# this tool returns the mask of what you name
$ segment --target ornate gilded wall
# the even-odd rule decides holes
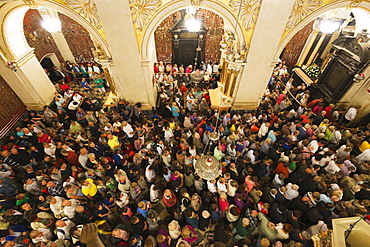
[[[287,45],[279,58],[283,61],[285,61],[287,66],[294,66],[298,60],[298,59],[303,48],[309,36],[313,30],[313,27],[314,21],[312,21],[303,28],[297,33],[292,38]]]
[[[205,9],[200,9],[198,13],[198,18],[203,20],[203,25],[207,28],[208,32],[205,36],[205,45],[203,53],[204,57],[204,61],[219,62],[221,53],[220,50],[220,43],[224,29],[223,30],[224,23],[222,18],[213,12]],[[170,31],[174,25],[181,17],[181,11],[176,11],[162,21],[155,31],[154,35],[155,39],[157,58],[158,61],[171,62],[172,58],[172,36]]]
[[[42,18],[39,12],[35,9],[29,9],[25,15],[23,23],[24,23],[24,33],[27,41],[30,47],[34,48],[35,56],[39,61],[46,55],[50,53],[55,53],[55,54],[60,62],[64,61],[64,60],[53,38],[50,33],[45,30],[42,26],[41,21],[42,23]]]
[[[205,27],[209,30],[205,36],[205,39],[206,37],[204,52],[204,58],[205,62],[211,61],[212,62],[219,62],[221,54],[220,47],[220,42],[222,38],[222,36],[224,32],[224,23],[222,18],[213,12],[208,10],[202,9],[200,10],[199,16],[203,19]]]
[[[71,51],[77,62],[85,62],[94,60],[91,50],[94,46],[93,42],[88,31],[82,26],[77,22],[67,16],[63,14],[59,13],[59,17],[61,21],[62,27],[62,31]]]
[[[30,9],[26,14],[24,18],[24,30],[27,41],[31,48],[35,48],[35,54],[38,60],[40,60],[49,53],[55,53],[59,61],[63,63],[64,59],[57,46],[51,34],[42,27],[42,18],[39,12],[35,9]],[[62,32],[76,61],[81,62],[79,61],[85,62],[94,60],[91,50],[94,45],[89,33],[85,28],[75,21],[64,14],[58,13],[61,22]]]
[[[0,114],[0,139],[8,132],[23,115],[26,110],[25,106],[20,99],[10,87],[0,74],[0,89],[1,93],[0,108],[1,109]]]
[[[172,35],[170,31],[174,25],[177,21],[177,20],[181,19],[181,15],[180,11],[176,11],[162,21],[155,31],[154,35],[156,47],[157,61],[163,61],[169,64],[172,60]]]

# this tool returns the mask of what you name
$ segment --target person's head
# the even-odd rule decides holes
[[[50,181],[47,183],[47,187],[50,188],[57,186],[56,185],[54,181]]]
[[[250,216],[251,215],[253,217],[257,217],[258,215],[258,211],[256,210],[251,210]]]
[[[27,211],[31,210],[32,208],[30,204],[31,203],[26,202],[22,204],[21,207],[22,210]]]
[[[270,241],[266,238],[261,238],[260,243],[261,246],[264,247],[269,247],[270,245]]]
[[[55,226],[58,227],[63,227],[67,226],[66,222],[62,220],[58,220],[55,222]]]
[[[243,227],[245,227],[249,225],[250,224],[250,220],[249,219],[244,217],[243,219],[242,217],[242,223]]]
[[[290,224],[284,224],[283,229],[284,232],[286,233],[290,233],[294,231],[294,229],[292,225]]]

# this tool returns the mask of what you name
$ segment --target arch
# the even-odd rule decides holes
[[[191,6],[191,0],[180,1],[171,1],[159,9],[159,11],[153,16],[145,29],[141,38],[140,44],[141,44],[140,48],[141,60],[147,60],[149,56],[149,51],[153,48],[151,44],[154,41],[151,39],[154,32],[158,25],[168,16],[178,10]],[[244,44],[245,42],[242,28],[240,24],[236,19],[233,13],[230,8],[229,8],[221,2],[209,0],[204,2],[200,7],[211,11],[221,16],[224,20],[224,25],[227,26],[234,27],[237,22],[236,35],[239,40],[239,44]]]
[[[59,67],[61,67],[60,63],[55,53],[47,53],[47,54],[43,56],[40,60],[40,64],[43,60],[43,59],[48,58],[50,58],[54,65],[55,66],[57,66],[60,70],[61,68]]]
[[[28,44],[25,38],[23,30],[23,22],[24,16],[30,7],[20,2],[12,2],[4,5],[0,10],[0,21],[3,23],[2,28],[2,35],[0,38],[0,45],[5,57],[10,60],[14,60],[22,56],[32,49]],[[77,13],[64,5],[56,2],[43,1],[43,2],[38,3],[38,6],[48,7],[62,13],[76,21],[88,31],[92,37],[94,41],[98,43],[108,57],[111,57],[111,55],[106,41],[99,31]]]
[[[306,25],[313,20],[314,20],[326,12],[335,9],[340,8],[344,8],[348,7],[350,1],[344,1],[340,2],[335,2],[327,5],[317,10],[308,16],[303,20],[291,29],[287,34],[281,41],[277,49],[274,57],[275,59],[279,58],[280,55],[283,50],[296,33],[297,33]],[[370,2],[362,2],[359,7],[368,10],[370,9]]]

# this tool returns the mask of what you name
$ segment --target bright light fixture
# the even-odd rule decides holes
[[[200,21],[194,18],[194,17],[192,18],[188,18],[190,19],[186,20],[186,24],[185,22],[186,27],[189,32],[199,32],[200,30],[201,25]]]
[[[42,19],[43,17],[42,25],[48,32],[53,33],[60,32],[61,30],[61,23],[57,12],[53,10],[49,9],[43,9],[42,12],[43,10]]]
[[[340,27],[340,23],[336,21],[335,23],[332,19],[324,19],[320,24],[320,30],[322,33],[329,34],[334,33]]]

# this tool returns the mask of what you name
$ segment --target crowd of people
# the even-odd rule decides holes
[[[274,70],[259,108],[250,112],[221,112],[211,107],[205,79],[191,80],[192,66],[184,80],[175,79],[159,88],[159,104],[152,114],[142,111],[140,103],[133,104],[121,99],[105,108],[81,86],[81,92],[57,92],[55,106],[46,106],[44,112],[29,112],[2,147],[0,170],[0,231],[2,246],[143,246],[147,247],[222,246],[312,246],[323,237],[331,235],[332,219],[355,216],[365,217],[370,207],[369,185],[370,165],[370,126],[358,127],[352,124],[360,107],[356,106],[343,113],[336,111],[334,105],[326,104],[323,99],[313,99],[306,85],[295,86],[285,67],[281,63]],[[196,173],[194,165],[202,155],[212,155],[222,166],[222,175],[212,180],[205,180]],[[94,233],[90,239],[81,233],[85,228]],[[167,76],[175,73],[172,66],[165,66]],[[209,137],[213,132],[218,134],[218,140]],[[213,77],[217,83],[217,71],[212,71]],[[77,82],[87,80],[82,76]],[[97,231],[99,239],[94,238]]]

